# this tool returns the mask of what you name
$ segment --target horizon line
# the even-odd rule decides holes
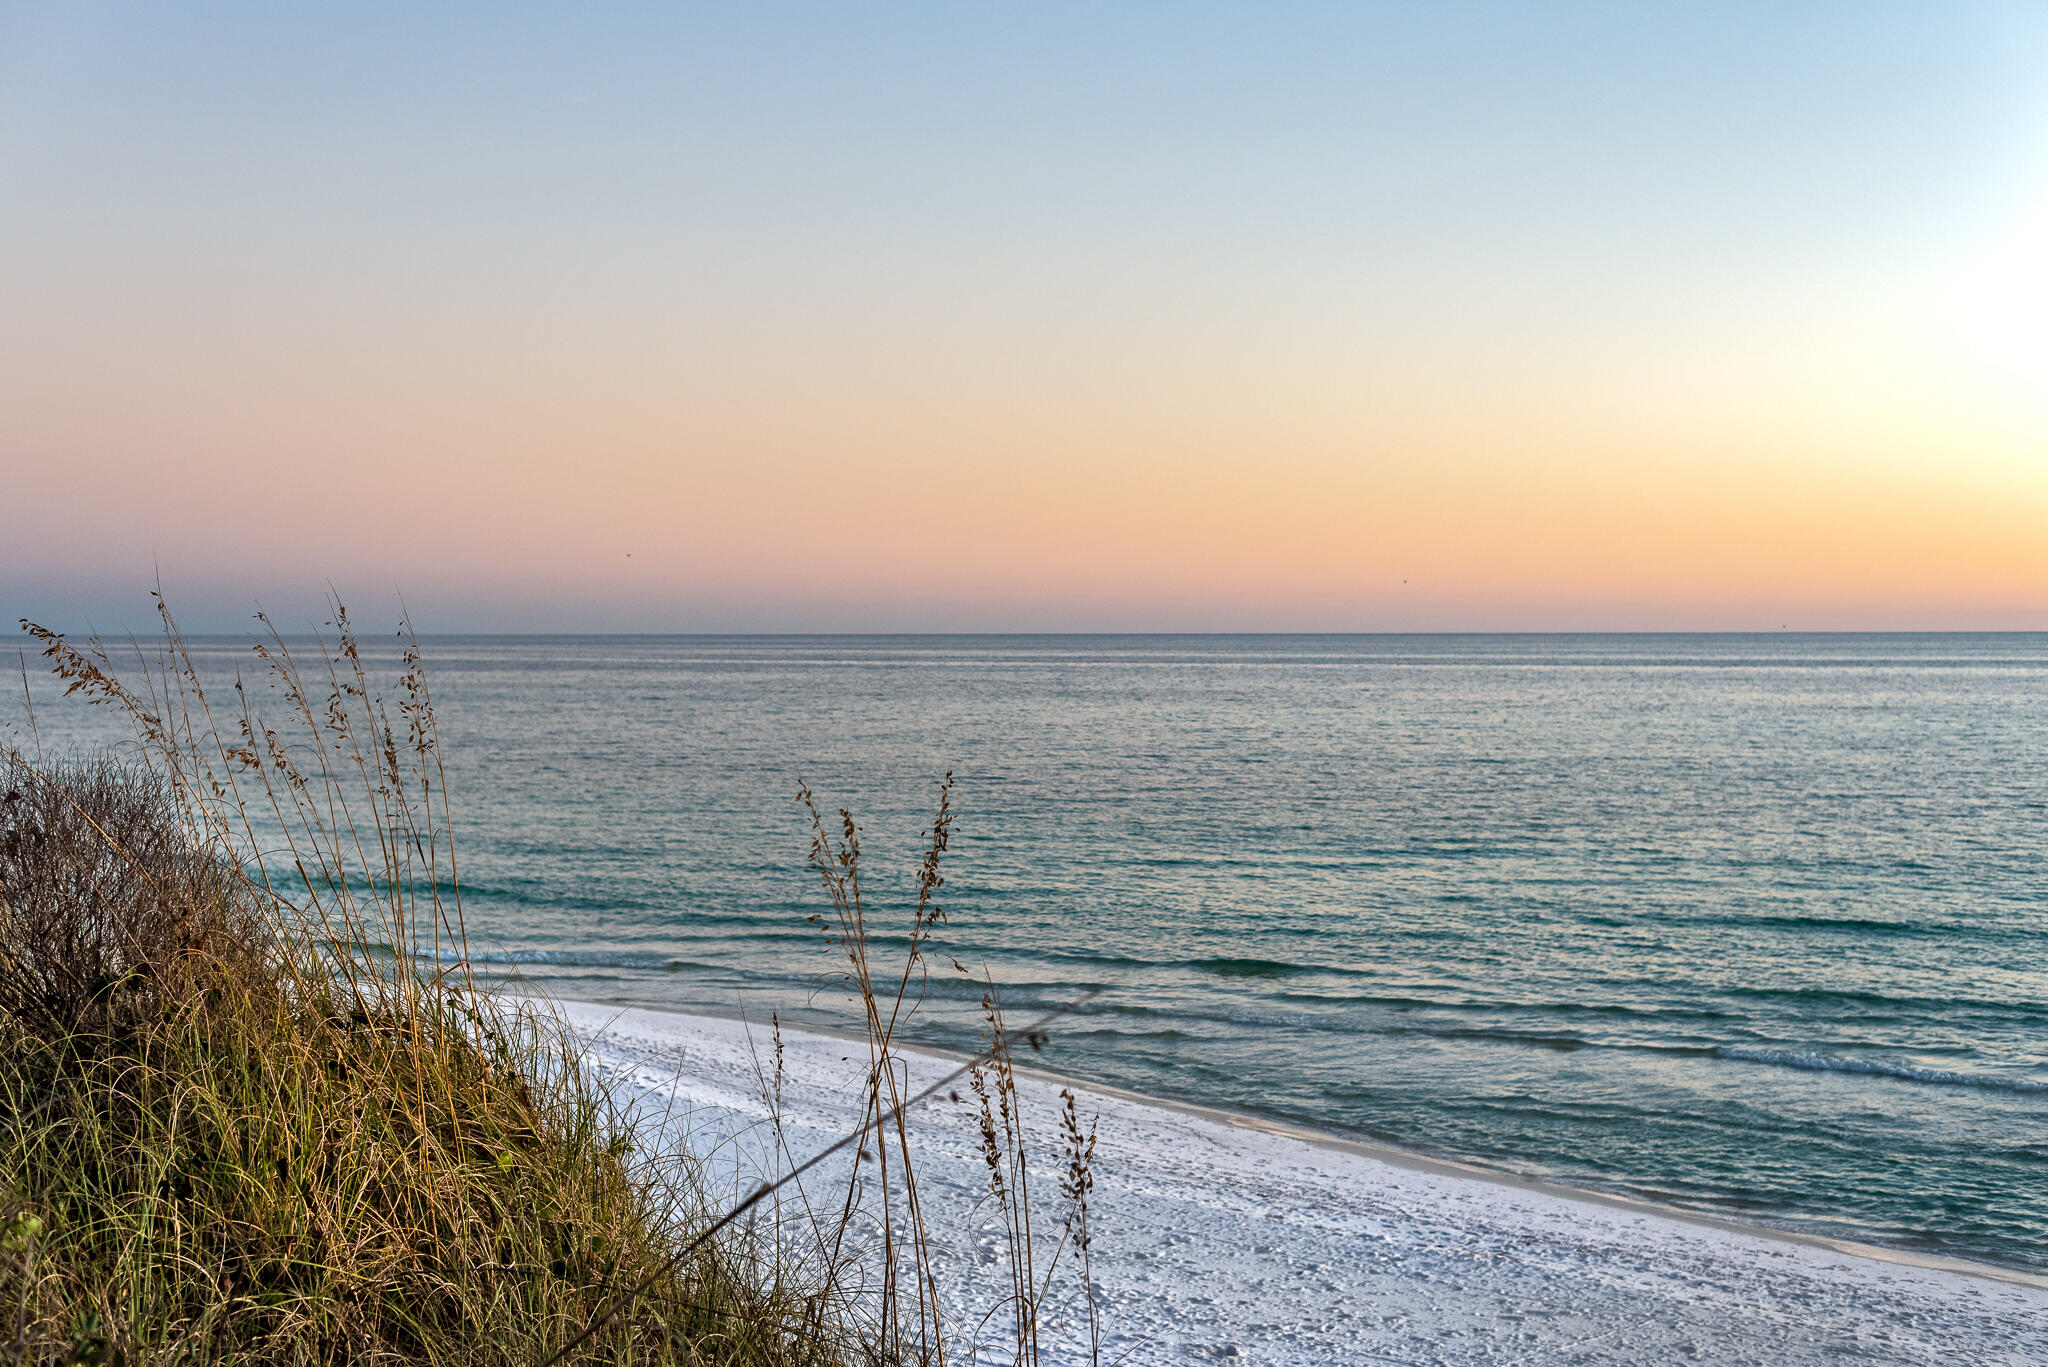
[[[2048,636],[2048,628],[1778,628],[1513,629],[1305,630],[1245,629],[1207,630],[1140,629],[1124,630],[855,630],[833,631],[769,630],[721,630],[505,631],[495,630],[419,631],[420,639],[500,639],[555,640],[639,638],[644,639],[937,639],[980,638],[1035,639],[1146,637],[1190,639],[1265,638],[1522,637],[1861,637]],[[197,631],[182,633],[186,639],[240,639],[266,632]],[[310,628],[280,633],[286,636],[318,634]],[[358,640],[367,639],[358,628]]]

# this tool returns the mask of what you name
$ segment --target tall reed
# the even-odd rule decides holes
[[[858,1163],[850,1172],[825,1267],[842,1277],[841,1242],[863,1199],[875,1200],[881,1233],[872,1341],[894,1361],[941,1367],[958,1347],[979,1362],[983,1329],[991,1317],[1008,1310],[1007,1348],[1014,1367],[1041,1367],[1043,1311],[1063,1255],[1078,1256],[1090,1331],[1088,1361],[1099,1362],[1100,1340],[1088,1253],[1087,1200],[1093,1189],[1094,1126],[1083,1137],[1071,1090],[1062,1127],[1067,1167],[1060,1185],[1066,1208],[1058,1236],[1048,1251],[1034,1230],[1029,1168],[1029,1143],[1007,1024],[994,983],[983,974],[984,1049],[964,1067],[977,1102],[988,1198],[1003,1228],[1009,1291],[1004,1301],[970,1326],[950,1327],[943,1320],[929,1218],[919,1191],[917,1164],[908,1126],[909,1069],[900,1038],[927,998],[935,929],[947,921],[937,897],[953,825],[953,774],[942,785],[917,870],[903,961],[884,970],[876,962],[861,871],[862,848],[857,823],[844,807],[828,822],[807,785],[797,789],[812,835],[810,859],[832,911],[810,918],[831,934],[864,1017],[867,1052],[861,1127],[872,1131],[876,1176],[870,1185]],[[1043,1029],[1031,1028],[1024,1035],[1034,1052],[1047,1043]],[[953,971],[972,978],[968,967],[953,959]]]

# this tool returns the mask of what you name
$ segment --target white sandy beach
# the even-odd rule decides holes
[[[1538,1185],[1090,1088],[1078,1088],[1084,1116],[1099,1112],[1096,1273],[1106,1335],[1103,1361],[1142,1364],[1231,1361],[1283,1364],[2048,1363],[2048,1281],[1917,1262]],[[557,1003],[604,1068],[709,1153],[720,1184],[741,1185],[768,1153],[760,1075],[771,1054],[768,1025],[578,1003]],[[921,1189],[940,1243],[942,1288],[951,1323],[965,1330],[1003,1298],[1007,1275],[997,1258],[999,1226],[976,1204],[986,1188],[970,1108],[935,1098],[913,1118]],[[785,1031],[784,1117],[793,1150],[806,1157],[854,1124],[861,1049],[833,1036]],[[1025,1086],[1031,1126],[1045,1141],[1038,1179],[1046,1210],[1057,1204],[1054,1143],[1059,1084],[1034,1077]],[[1085,1332],[1071,1297],[1053,1323],[1052,1362],[1085,1362]],[[913,1083],[941,1075],[948,1062],[921,1054],[912,1060]],[[810,1186],[818,1193],[845,1179],[843,1164]],[[982,1362],[1006,1362],[997,1332]]]

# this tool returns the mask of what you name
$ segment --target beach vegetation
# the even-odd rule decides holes
[[[927,837],[906,961],[885,971],[873,958],[854,818],[828,825],[804,790],[831,932],[864,1011],[866,1103],[846,1192],[833,1202],[775,1203],[765,1224],[713,1199],[698,1158],[624,1098],[546,1003],[496,993],[472,971],[438,724],[417,639],[401,621],[394,689],[374,686],[356,630],[338,602],[310,650],[262,623],[249,681],[205,680],[160,597],[161,642],[118,671],[108,648],[25,624],[67,692],[120,711],[134,727],[134,747],[83,757],[0,752],[0,1354],[12,1363],[399,1363],[885,1364],[1039,1360],[1039,1307],[1062,1256],[1086,1273],[1092,1141],[1068,1106],[1062,1217],[1043,1256],[1032,1237],[1028,1166],[1007,1033],[993,983],[986,985],[989,1047],[969,1068],[1014,1273],[1000,1351],[941,1314],[933,1234],[917,1190],[901,1035],[922,998],[952,817],[949,785]],[[778,1156],[746,1205],[777,1192],[812,1157],[792,1150],[780,1118],[779,1034],[775,1075],[766,1084]]]

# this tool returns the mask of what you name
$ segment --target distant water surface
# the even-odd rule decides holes
[[[862,818],[878,925],[896,926],[939,776],[956,771],[959,824],[943,899],[950,916],[921,1039],[958,1048],[974,1040],[973,999],[943,954],[989,969],[1016,1017],[1103,988],[1054,1045],[1051,1066],[1114,1084],[1755,1219],[2048,1268],[2048,636],[1262,637],[448,638],[427,647],[451,762],[473,942],[507,971],[560,997],[848,1024],[807,873],[796,780]],[[40,703],[44,744],[80,744],[109,719]],[[208,671],[247,662],[246,643],[206,642]]]

